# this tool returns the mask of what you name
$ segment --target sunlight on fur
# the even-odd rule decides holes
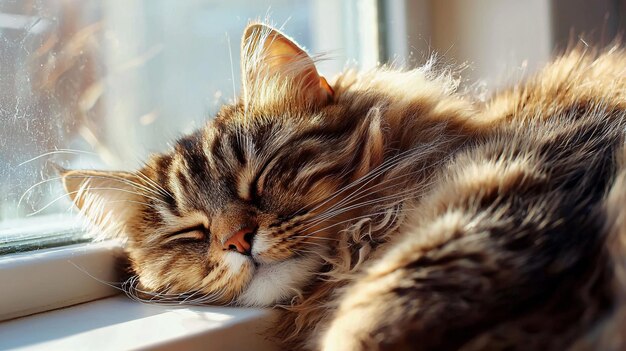
[[[330,81],[319,75],[313,59],[290,38],[265,24],[248,25],[242,37],[242,94],[236,102],[225,106],[202,128],[177,140],[170,151],[152,156],[141,169],[131,172],[61,170],[65,188],[77,207],[101,235],[124,239],[133,275],[123,286],[130,297],[150,302],[280,307],[281,316],[271,332],[284,349],[363,350],[522,349],[607,349],[605,345],[623,345],[624,310],[624,138],[626,118],[626,54],[619,46],[597,51],[576,46],[528,80],[492,96],[486,103],[457,92],[459,81],[452,72],[431,62],[410,71],[384,67],[365,72],[346,71]]]

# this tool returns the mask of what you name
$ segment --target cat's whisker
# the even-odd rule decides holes
[[[351,222],[361,219],[374,217],[375,216],[384,214],[388,213],[389,209],[384,211],[378,212],[359,216],[341,221],[316,230],[303,236],[295,236],[293,237],[302,238],[319,238],[314,236],[314,234],[321,232],[340,225]],[[292,237],[288,238],[291,239]]]
[[[414,175],[425,171],[425,169],[420,169],[412,172],[406,172],[398,176],[388,179],[382,181],[374,185],[370,188],[366,188],[352,196],[354,196],[348,201],[344,201],[344,205],[348,205],[353,202],[372,195],[373,194],[397,186],[396,184],[388,185],[381,189],[375,189],[378,187],[386,184],[400,179],[414,176]],[[309,219],[308,222],[313,222],[321,217],[325,214],[337,209],[338,206],[333,206],[328,209],[314,217]],[[424,184],[418,189],[408,191],[413,191],[417,194],[420,190],[420,189],[427,188],[429,184]],[[358,197],[361,194],[366,194]]]
[[[123,287],[125,283],[126,282],[112,282],[106,281],[95,276],[88,272],[87,270],[70,260],[69,263],[71,264],[80,271],[100,283],[122,292],[127,293],[127,292]]]
[[[179,294],[178,303],[181,304],[186,304],[190,303],[196,299],[197,295],[201,293],[202,285],[202,281],[198,281],[198,283],[189,288],[186,292]]]
[[[328,249],[328,247],[327,243],[323,243],[310,241],[302,241],[296,243],[302,243],[306,245],[315,246],[320,248],[324,250]],[[307,238],[309,237],[303,236],[300,237],[303,238]],[[298,249],[293,249],[292,247],[292,250],[296,250]],[[294,237],[289,237],[292,238],[296,238]],[[313,236],[312,238],[314,238]]]
[[[225,289],[221,289],[216,292],[207,293],[203,295],[196,299],[190,301],[187,303],[201,305],[213,303],[222,300],[224,295],[226,294],[226,290]]]
[[[56,181],[60,180],[64,178],[63,176],[55,177],[43,180],[34,184],[24,191],[24,192],[19,199],[17,203],[16,207],[19,208],[24,199],[32,190],[41,185],[52,181]],[[103,177],[105,176],[90,176],[90,178],[111,178],[121,182],[132,186],[141,188],[148,191],[156,195],[159,193],[153,192],[149,189],[142,186],[142,185],[124,178],[111,176]],[[81,177],[65,176],[68,178],[83,178],[81,175]],[[152,198],[150,199],[156,200],[156,198]]]
[[[305,230],[315,226],[321,222],[337,216],[337,215],[356,209],[367,206],[373,205],[377,203],[406,198],[407,199],[412,198],[416,190],[417,189],[409,189],[402,192],[390,195],[383,197],[379,197],[374,199],[359,203],[340,208],[328,213],[323,213],[322,215],[314,217],[315,221],[311,223],[306,223],[309,225],[302,230]]]
[[[99,155],[96,153],[87,151],[71,149],[56,149],[58,150],[50,151],[46,152],[30,159],[24,161],[18,164],[16,167],[20,167],[26,164],[44,157],[59,154],[74,154]]]
[[[345,209],[352,209],[354,205],[357,201],[370,196],[376,193],[376,192],[385,190],[384,188],[382,189],[377,189],[376,191],[372,191],[375,189],[367,189],[372,192],[368,192],[368,194],[351,199],[347,202],[345,202],[343,207],[333,207],[309,219],[304,222],[313,226],[320,222],[337,214],[345,212]],[[380,197],[375,200],[386,200]],[[416,192],[413,190],[407,190],[407,192]],[[370,204],[365,202],[361,202],[361,204]]]
[[[153,204],[145,202],[132,200],[125,199],[121,199],[119,200],[111,200],[107,201],[107,204],[118,203],[129,203],[138,204],[150,207],[154,205]]]
[[[198,293],[199,295],[200,291],[201,290],[195,290],[194,292],[190,294],[181,301],[180,304],[184,304],[189,302],[193,302],[193,300],[190,301],[190,299],[195,298]]]
[[[351,208],[356,202],[360,200],[371,196],[379,192],[393,188],[397,187],[398,184],[389,185],[380,189],[376,189],[376,187],[384,184],[386,182],[381,182],[371,188],[367,188],[367,194],[361,193],[362,195],[350,199],[350,201],[345,202],[343,207],[334,207],[317,215],[317,216],[312,218],[307,221],[314,225],[321,220],[326,219],[328,215],[333,216],[332,214],[337,213],[337,211],[341,211],[338,213],[343,213],[345,208]],[[408,195],[413,194],[413,197],[417,196],[419,193],[425,186],[424,186],[406,190],[400,193],[395,193],[394,195],[406,194]],[[386,200],[390,198],[384,197],[380,197],[375,200]],[[396,179],[389,179],[390,182]],[[364,204],[370,204],[369,202]]]
[[[144,185],[123,177],[112,175],[91,175],[87,176],[83,175],[69,175],[62,177],[65,179],[98,179],[111,180],[116,181],[122,184],[128,185],[132,187],[140,190],[145,191],[145,194],[141,194],[137,193],[139,195],[146,196],[151,195],[158,196],[162,196],[157,191],[148,187]],[[157,199],[156,197],[152,199]]]
[[[325,200],[308,211],[312,212],[318,209],[341,194],[341,193],[350,189],[353,187],[358,185],[363,182],[368,182],[372,180],[377,176],[385,172],[386,163],[391,163],[403,154],[407,154],[410,150],[391,157],[389,160],[384,162],[380,165],[369,172],[365,175],[345,186],[331,194],[328,199]],[[299,210],[304,210],[304,207]],[[357,192],[360,188],[356,190]]]
[[[47,204],[41,208],[37,210],[26,215],[27,216],[32,216],[37,214],[43,211],[53,205],[60,200],[70,197],[75,194],[79,193],[81,191],[73,191],[75,192],[65,194],[58,197],[52,200]]]
[[[115,179],[121,182],[131,186],[139,191],[132,191],[130,190],[126,191],[130,194],[133,194],[149,200],[163,204],[167,204],[167,202],[163,199],[159,193],[154,191],[150,191],[150,189],[132,181],[124,182],[125,179]],[[91,187],[86,183],[87,188],[97,190],[98,188]],[[125,190],[124,188],[119,190]],[[105,179],[108,177],[104,177]]]
[[[231,44],[230,37],[227,32],[225,33],[227,42],[229,57],[230,62],[231,78],[233,93],[233,101],[236,102],[237,100],[236,87],[234,69],[232,50]]]
[[[320,232],[322,232],[334,227],[359,220],[359,219],[363,219],[370,218],[374,216],[385,214],[391,211],[395,211],[398,213],[402,213],[390,208],[379,212],[362,215],[346,219],[339,222],[332,222],[324,227],[317,229],[312,232],[306,234],[304,237],[309,237],[314,235]],[[332,220],[328,220],[329,222]]]
[[[167,293],[166,291],[170,289],[169,284],[164,287],[161,291],[148,291],[138,288],[138,276],[136,275],[129,278],[126,282],[122,284],[124,292],[132,299],[140,302],[147,303],[172,304],[173,305],[178,304],[180,299],[185,295],[191,292],[177,293]],[[150,296],[150,298],[143,298],[138,295],[138,293],[143,295]]]
[[[328,237],[311,237],[311,239],[322,240],[332,241],[336,241],[340,239],[336,238]],[[298,238],[309,238],[308,236],[304,235],[293,235],[288,238],[288,240],[291,238],[297,239]],[[299,230],[298,232],[300,232]]]
[[[105,176],[88,176],[91,178],[112,179],[131,186],[138,189],[145,191],[149,194],[156,196],[164,195],[158,191],[160,189],[155,189],[148,186],[126,178],[114,175],[107,175]],[[164,194],[171,196],[170,192],[165,192]],[[138,174],[142,174],[140,171]]]
[[[411,157],[417,157],[417,151],[423,148],[431,149],[433,143],[428,144],[424,144],[393,156],[361,178],[341,189],[331,196],[326,200],[311,210],[314,211],[339,195],[344,191],[362,182],[366,182],[364,184],[346,196],[346,198],[330,207],[332,208],[340,206],[351,197],[361,192],[367,191],[366,186],[377,177],[390,169],[394,168],[398,164]]]
[[[374,176],[374,178],[390,169],[394,168],[396,165],[411,157],[416,157],[415,153],[418,148],[413,148],[415,149],[408,150],[413,152],[409,154],[403,153],[401,154],[405,154],[401,157],[392,158],[382,169],[378,170]],[[360,192],[364,192],[368,190],[366,187],[365,190],[363,186],[356,190],[352,193],[347,195],[345,199],[336,204],[331,207],[336,207],[341,205],[343,201],[359,193]],[[434,167],[438,164],[444,161],[439,161],[434,164],[430,165],[426,168],[419,170],[420,171],[424,171],[425,169]],[[408,174],[404,174],[397,179],[410,176],[412,172]],[[390,181],[395,179],[392,178],[379,183],[380,184]]]
[[[205,293],[199,297],[188,302],[190,303],[201,304],[206,304],[210,303],[217,302],[223,299],[225,295],[228,291],[226,290],[226,286],[221,286],[218,290],[210,292]]]
[[[83,189],[78,189],[80,190],[68,192],[54,199],[49,202],[44,206],[35,211],[28,214],[25,216],[32,216],[42,212],[64,198],[72,197],[72,196],[83,192]],[[143,195],[132,191],[116,188],[89,188],[92,190],[97,190],[118,191],[138,195]],[[163,200],[157,199],[152,197],[151,200],[160,201],[166,204]],[[151,205],[150,203],[146,205]]]
[[[31,186],[27,189],[24,192],[19,199],[17,203],[16,208],[20,208],[22,202],[27,195],[29,193],[34,189],[39,186],[46,183],[53,181],[57,181],[63,178],[61,177],[53,177],[55,178],[51,178],[40,181]]]
[[[293,253],[296,254],[300,256],[305,256],[306,254],[311,255],[315,255],[319,256],[321,254],[318,252],[300,248],[292,250]]]
[[[167,196],[168,197],[173,197],[173,195],[163,187],[143,173],[143,172],[139,170],[135,172],[137,173],[136,174],[147,182],[157,191],[163,195]]]

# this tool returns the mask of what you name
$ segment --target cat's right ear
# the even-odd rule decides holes
[[[319,107],[327,104],[333,99],[334,91],[325,78],[319,75],[313,60],[296,42],[277,30],[263,24],[250,24],[245,30],[242,39],[242,60],[241,64],[243,79],[243,96],[247,103],[265,105],[278,102],[298,107]]]
[[[139,177],[132,173],[127,172],[84,170],[64,170],[59,170],[65,190],[70,198],[84,216],[104,232],[104,236],[118,236],[131,219],[136,215],[136,211],[142,203],[146,202],[140,190],[142,186]]]

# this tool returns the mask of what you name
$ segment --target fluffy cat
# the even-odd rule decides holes
[[[136,290],[156,300],[251,306],[281,306],[282,317],[273,329],[283,348],[337,350],[461,350],[500,349],[513,350],[622,348],[624,283],[626,178],[624,136],[626,121],[626,53],[617,47],[599,52],[575,47],[528,80],[495,95],[485,104],[458,93],[452,77],[427,67],[405,71],[382,68],[362,73],[346,71],[329,83],[319,75],[312,59],[287,36],[260,23],[247,26],[242,41],[242,97],[233,105],[225,105],[205,127],[178,140],[172,150],[152,156],[143,168],[133,172],[63,171],[63,181],[74,202],[101,232],[125,238]]]

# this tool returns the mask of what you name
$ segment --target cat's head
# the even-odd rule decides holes
[[[270,305],[290,298],[309,281],[321,265],[320,257],[328,254],[336,243],[326,236],[348,218],[353,218],[364,206],[345,206],[342,201],[359,189],[354,182],[362,178],[382,162],[383,135],[378,114],[368,112],[373,97],[363,96],[359,102],[344,103],[339,94],[318,72],[313,61],[298,45],[281,33],[264,25],[254,24],[247,27],[242,40],[242,97],[234,104],[225,106],[201,129],[178,140],[171,151],[152,156],[143,168],[135,172],[69,171],[63,173],[64,185],[77,206],[99,229],[109,235],[123,235],[127,240],[127,250],[141,290],[165,299],[181,296],[195,302],[234,303],[246,305]],[[360,192],[361,200],[368,195]]]

